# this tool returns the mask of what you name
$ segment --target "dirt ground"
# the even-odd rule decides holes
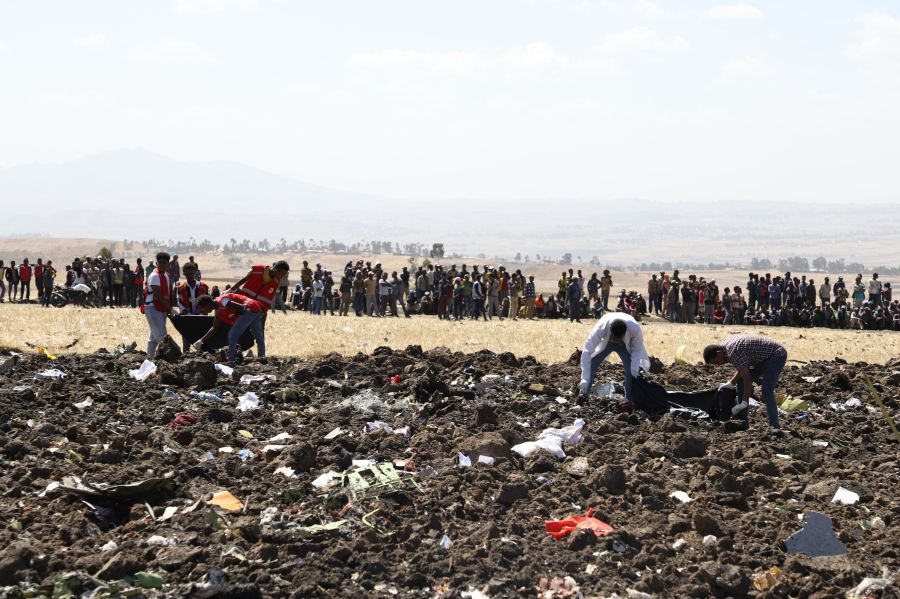
[[[0,592],[8,596],[111,596],[137,588],[149,596],[244,597],[839,597],[867,578],[900,569],[900,505],[897,501],[898,448],[866,387],[862,374],[870,376],[893,414],[897,415],[900,364],[818,362],[786,369],[779,390],[810,403],[808,410],[783,415],[783,431],[768,429],[762,409],[752,409],[749,431],[734,424],[619,413],[613,401],[595,397],[581,407],[571,394],[579,378],[576,358],[552,366],[509,353],[465,353],[411,346],[400,351],[382,347],[347,357],[335,354],[309,359],[247,360],[230,376],[217,372],[211,358],[158,359],[156,376],[140,383],[127,374],[145,359],[139,352],[62,355],[55,362],[36,354],[0,356]],[[803,526],[799,518],[812,510],[829,516],[846,553],[826,558],[787,553],[784,541]],[[649,376],[673,389],[710,388],[730,375],[726,367],[670,365]],[[584,418],[583,442],[564,444],[564,459],[540,450],[523,458],[510,448],[535,439],[544,428],[568,426]],[[545,522],[589,511],[615,529],[604,537],[583,529],[558,541],[545,532]],[[759,592],[752,580],[776,566],[775,587]],[[854,506],[831,502],[840,485],[860,495]],[[620,365],[604,364],[597,377],[621,383]],[[383,466],[378,475],[359,471],[353,460],[373,460]],[[872,597],[898,597],[897,577],[893,587],[865,591]],[[238,410],[249,390],[261,401],[256,409]],[[47,368],[65,372],[64,379],[35,380]],[[229,501],[206,504],[220,491],[229,491],[240,503]],[[341,473],[326,487],[315,486],[327,472]],[[396,429],[363,432],[374,421]],[[472,467],[459,468],[459,452],[471,458]],[[241,375],[272,377],[242,385]],[[685,491],[693,501],[684,504],[670,494]],[[492,466],[478,462],[479,455],[494,458]],[[142,482],[138,487],[102,487]]]

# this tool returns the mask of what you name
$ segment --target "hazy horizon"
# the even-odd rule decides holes
[[[773,0],[747,2],[623,0],[463,0],[450,4],[395,0],[378,3],[355,0],[318,4],[272,0],[164,0],[146,3],[94,0],[76,3],[57,1],[0,5],[0,74],[8,92],[0,97],[4,142],[0,148],[0,163],[6,172],[21,165],[61,163],[122,148],[139,148],[191,164],[228,161],[333,190],[408,200],[644,200],[660,202],[782,201],[831,204],[896,203],[900,198],[894,148],[900,125],[900,7],[879,1],[778,3]]]

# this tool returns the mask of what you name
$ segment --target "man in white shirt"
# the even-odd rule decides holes
[[[167,334],[166,325],[166,318],[172,310],[172,289],[169,274],[169,254],[165,252],[159,252],[156,257],[157,268],[148,276],[146,287],[147,291],[144,303],[144,312],[150,330],[147,348],[148,359],[153,359],[158,345]]]
[[[882,282],[878,280],[878,274],[873,272],[872,278],[868,283],[868,287],[869,301],[872,302],[875,307],[879,307],[881,304]]]
[[[615,352],[623,362],[625,394],[627,402],[632,403],[632,381],[642,367],[649,372],[650,365],[649,356],[643,342],[641,326],[630,315],[615,312],[604,315],[597,323],[586,340],[581,357],[581,379],[579,387],[579,398],[586,398],[591,388],[596,370],[609,354]]]

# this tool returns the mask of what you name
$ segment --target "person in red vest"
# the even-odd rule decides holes
[[[256,343],[258,358],[265,358],[265,343],[263,321],[263,314],[265,310],[265,303],[234,292],[227,292],[214,299],[207,295],[200,296],[197,301],[199,311],[203,314],[214,313],[213,325],[205,335],[193,344],[194,348],[199,351],[203,348],[204,343],[211,339],[222,324],[230,326],[228,334],[228,362],[234,362],[236,357],[238,342],[245,331],[250,330]]]
[[[156,267],[147,278],[145,290],[143,310],[150,329],[147,347],[147,354],[149,359],[153,359],[158,345],[167,334],[166,325],[166,319],[172,310],[172,292],[168,269],[170,257],[167,252],[159,252],[156,256]]]
[[[175,287],[176,291],[177,306],[181,315],[195,315],[200,313],[197,310],[197,300],[200,296],[209,294],[209,288],[207,284],[201,281],[196,278],[196,268],[189,262],[183,266],[182,271],[186,280],[177,283]]]
[[[20,301],[30,301],[31,282],[33,271],[30,265],[27,256],[20,265],[19,270],[20,289],[19,294]]]
[[[200,296],[209,295],[209,288],[207,284],[197,279],[196,275],[197,273],[195,264],[188,262],[182,268],[182,272],[184,276],[184,280],[175,284],[175,294],[178,310],[179,308],[179,316],[185,316],[198,315],[197,301]],[[189,350],[190,344],[186,338],[182,335],[182,349],[186,352]]]
[[[37,294],[37,300],[43,304],[44,291],[43,272],[44,267],[42,258],[38,258],[36,263],[33,268],[33,277],[35,281],[35,285]]]
[[[234,284],[231,291],[258,301],[264,305],[264,315],[274,305],[281,308],[282,312],[286,313],[283,303],[279,301],[280,297],[278,290],[281,279],[289,275],[289,265],[285,260],[276,261],[272,266],[254,265],[247,275]]]

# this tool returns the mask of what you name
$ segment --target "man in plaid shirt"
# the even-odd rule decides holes
[[[718,365],[729,363],[737,369],[734,375],[724,386],[737,384],[737,393],[745,407],[748,403],[753,387],[753,381],[762,378],[762,398],[766,406],[770,427],[779,428],[778,408],[775,398],[775,388],[781,373],[786,364],[787,354],[786,350],[782,345],[767,337],[743,334],[728,336],[721,344],[707,346],[703,353],[705,363]]]

